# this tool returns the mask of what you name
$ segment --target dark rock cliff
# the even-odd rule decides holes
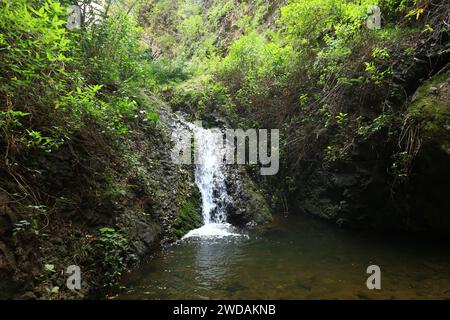
[[[450,78],[448,60],[449,56],[448,43],[443,45],[433,45],[421,49],[413,58],[400,58],[394,69],[394,85],[398,88],[390,98],[391,103],[400,109],[406,93],[407,105],[406,110],[401,111],[405,120],[401,134],[410,137],[409,128],[414,128],[414,147],[402,141],[410,149],[401,154],[411,160],[408,175],[403,174],[397,175],[393,174],[393,158],[399,147],[397,140],[388,139],[387,132],[382,132],[369,141],[361,141],[354,144],[349,159],[336,161],[332,163],[319,161],[305,163],[297,181],[297,190],[290,200],[300,211],[321,217],[342,224],[356,226],[414,230],[419,231],[434,230],[446,235],[450,229],[450,203],[447,195],[450,194],[450,148],[450,98],[449,94]]]
[[[228,209],[228,219],[231,224],[242,227],[247,226],[251,226],[262,225],[271,221],[272,220],[272,216],[265,191],[256,184],[242,167],[234,166],[230,166],[228,169],[228,174],[226,182],[227,187],[232,200]]]

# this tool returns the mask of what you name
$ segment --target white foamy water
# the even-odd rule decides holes
[[[233,236],[236,237],[242,235],[234,231],[233,226],[228,223],[208,223],[197,229],[192,230],[185,235],[182,239],[193,238],[220,238]]]
[[[223,159],[225,150],[222,133],[217,129],[206,129],[192,124],[188,124],[194,133],[195,141],[195,157],[196,161],[195,174],[195,182],[200,191],[202,199],[202,212],[204,225],[198,229],[192,230],[183,237],[183,239],[195,237],[202,238],[219,238],[233,236],[240,236],[227,221],[227,206],[230,200],[229,199],[225,182],[226,174],[224,159]]]

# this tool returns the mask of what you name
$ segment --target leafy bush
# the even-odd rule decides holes
[[[252,31],[250,34],[242,36],[231,45],[228,55],[219,61],[215,71],[218,79],[228,87],[235,98],[236,104],[240,107],[248,107],[253,104],[254,99],[259,99],[259,97],[267,97],[270,93],[271,89],[281,90],[288,81],[291,71],[290,67],[294,59],[293,52],[291,47],[282,45],[280,39],[277,39],[275,34],[272,34],[272,41],[269,41],[265,36]]]
[[[131,17],[120,11],[105,18],[98,18],[96,22],[79,31],[67,31],[66,26],[66,8],[55,0],[38,1],[12,0],[0,1],[0,102],[0,124],[11,129],[6,132],[6,139],[18,142],[28,147],[35,147],[49,152],[70,138],[72,134],[93,120],[109,131],[123,134],[128,132],[127,122],[134,118],[138,110],[153,115],[152,105],[139,105],[143,101],[141,88],[156,89],[160,83],[179,77],[181,72],[175,68],[160,69],[151,62],[151,52],[141,44],[141,31]]]
[[[36,81],[42,86],[48,82],[53,83],[57,89],[59,84],[55,81],[64,76],[64,66],[72,60],[67,54],[71,44],[66,29],[62,27],[65,23],[64,17],[66,9],[56,0],[38,1],[15,0],[5,0],[0,3],[0,67],[2,78],[1,92],[15,93],[19,90],[30,89],[31,82]]]
[[[121,233],[113,228],[104,227],[99,229],[99,235],[98,242],[99,250],[103,256],[101,260],[105,281],[102,286],[109,287],[114,286],[116,282],[120,277],[125,267],[125,263],[124,258],[129,249],[127,240]]]
[[[151,54],[141,45],[140,36],[142,31],[125,13],[119,13],[116,15],[110,16],[98,23],[91,26],[81,39],[81,45],[86,58],[87,63],[86,67],[93,82],[114,86],[122,82],[141,81],[145,78],[143,65],[151,59]]]
[[[215,82],[209,77],[197,77],[199,78],[194,78],[180,85],[175,87],[172,93],[171,104],[177,109],[181,109],[192,114],[196,117],[200,118],[202,114],[209,114],[217,112],[227,115],[233,112],[234,105],[229,91],[225,85],[221,82]]]

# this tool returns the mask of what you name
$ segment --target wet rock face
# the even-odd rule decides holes
[[[272,218],[270,209],[263,192],[260,190],[243,169],[236,166],[229,166],[227,174],[226,183],[231,200],[228,206],[228,222],[236,226],[243,227],[250,227],[254,225],[259,225],[270,222]]]
[[[390,203],[389,179],[381,163],[373,159],[369,161],[337,163],[330,166],[318,167],[311,170],[310,174],[302,177],[298,184],[299,188],[296,198],[290,200],[302,211],[333,221],[340,225],[345,224],[380,227],[402,223],[400,218],[392,214],[392,207]]]

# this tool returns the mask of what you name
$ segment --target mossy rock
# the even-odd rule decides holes
[[[450,178],[450,169],[448,165],[450,158],[450,68],[445,70],[426,82],[418,89],[408,110],[410,124],[418,127],[421,144],[420,151],[415,161],[410,183],[412,191],[409,199],[410,213],[418,223],[419,227],[442,231],[447,234],[450,229],[450,215],[448,214],[450,206],[450,199],[444,195],[449,194],[450,190],[448,182]]]
[[[173,226],[173,230],[176,237],[180,238],[191,230],[201,227],[203,223],[202,214],[201,195],[196,185],[193,186],[190,196],[183,200],[180,205],[179,212],[178,216]]]
[[[450,155],[450,68],[448,70],[434,77],[419,88],[415,94],[412,102],[407,112],[410,122],[414,125],[419,126],[420,133],[423,139],[437,143],[446,152]]]

